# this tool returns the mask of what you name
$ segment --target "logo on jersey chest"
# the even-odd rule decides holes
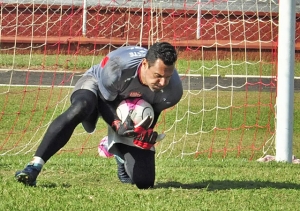
[[[129,97],[140,97],[143,95],[139,92],[130,92],[129,95]]]

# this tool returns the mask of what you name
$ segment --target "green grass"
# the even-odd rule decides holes
[[[161,115],[156,128],[157,132],[162,132],[167,131],[167,136],[163,142],[157,146],[161,157],[174,157],[184,155],[194,156],[197,154],[202,157],[240,157],[249,159],[251,157],[257,158],[261,156],[265,142],[273,136],[274,130],[274,100],[269,92],[237,92],[233,94],[226,91],[208,91],[203,93],[193,94],[189,92],[184,92],[184,96],[177,107],[169,109]],[[0,152],[12,154],[22,151],[24,152],[29,151],[33,152],[48,126],[51,121],[69,106],[69,96],[71,89],[63,88],[11,87],[8,92],[6,87],[0,87],[0,107],[2,112],[0,116],[1,125],[0,132],[2,139],[0,147]],[[86,153],[89,151],[95,152],[100,139],[106,135],[106,125],[101,118],[98,122],[96,134],[91,135],[85,133],[81,125],[75,130],[74,134],[65,149],[68,150]],[[299,128],[299,123],[296,123],[295,128]],[[298,100],[299,92],[294,98]]]
[[[212,158],[208,158],[208,153],[203,153],[196,157],[196,155],[179,157],[182,149],[186,151],[196,149],[198,135],[185,142],[178,142],[164,154],[157,157],[156,168],[156,180],[154,189],[148,190],[138,190],[134,185],[122,184],[118,181],[116,174],[116,165],[114,159],[105,159],[98,156],[96,147],[100,139],[106,133],[104,121],[99,121],[97,132],[91,136],[85,135],[80,135],[83,131],[80,125],[76,130],[76,134],[65,147],[73,152],[63,151],[51,158],[44,168],[38,179],[38,187],[26,187],[14,180],[14,174],[17,169],[22,169],[31,158],[33,151],[25,154],[19,148],[8,155],[0,156],[0,192],[1,196],[0,210],[135,210],[159,210],[163,211],[202,210],[298,210],[300,184],[299,168],[298,164],[272,163],[260,163],[255,161],[257,157],[262,155],[262,149],[257,149],[252,160],[249,160],[254,152],[251,148],[247,149],[247,145],[255,144],[252,136],[261,137],[266,133],[266,129],[253,128],[244,132],[241,155],[237,159],[237,151],[228,152],[226,158],[222,158],[223,152],[214,151]],[[11,96],[4,95],[0,102],[0,108],[6,108],[1,120],[1,126],[2,142],[7,139],[14,144],[18,141],[28,143],[31,138],[42,134],[35,134],[37,126],[50,121],[52,115],[57,116],[69,104],[63,102],[64,96],[68,93],[68,89],[40,90],[27,88],[26,92],[21,88],[11,88],[10,92]],[[295,93],[294,155],[299,156],[299,129],[300,93]],[[187,103],[184,99],[180,104],[181,110],[169,110],[165,120],[165,125],[173,124],[176,112],[179,118],[186,110]],[[191,128],[186,129],[186,120],[182,120],[183,131],[178,124],[177,138],[181,136],[186,130],[195,131],[199,125],[199,117],[192,119],[189,124]],[[214,138],[220,142],[214,144],[217,149],[224,149],[228,132],[219,131]],[[207,110],[216,104],[215,92],[208,92],[205,96]],[[192,98],[189,105],[191,111],[195,111],[202,103],[202,94]],[[202,134],[201,147],[206,148],[211,146],[214,132],[209,135]],[[220,112],[217,126],[222,127],[228,126],[228,118],[226,112]],[[245,102],[244,92],[237,92],[234,96],[234,103],[237,107]],[[249,123],[257,122],[257,111],[250,106],[247,114]],[[214,124],[215,113],[206,112],[205,127],[209,127]],[[226,105],[228,101],[227,92],[220,92],[219,105]],[[255,92],[248,92],[248,104],[255,104],[258,99]],[[242,124],[243,111],[237,110],[235,119],[233,124]],[[239,143],[240,134],[232,131],[230,135],[231,143]],[[270,99],[269,93],[261,92],[260,97],[261,103]],[[172,143],[172,130],[163,142],[164,146]],[[260,111],[264,117],[263,106]],[[81,147],[86,147],[81,154]],[[3,86],[0,93],[4,93]],[[39,103],[34,103],[37,98]],[[160,144],[156,149],[160,150]],[[17,97],[18,94],[24,98]]]
[[[93,65],[99,63],[103,56],[92,56],[70,55],[44,55],[40,54],[22,55],[0,54],[0,68],[5,69],[13,69],[54,70],[63,71],[67,70],[72,71],[84,71]],[[213,60],[206,61],[198,60],[191,60],[179,59],[177,63],[177,68],[179,73],[183,74],[187,73],[192,74],[200,74],[205,76],[216,75],[224,76],[227,75],[251,75],[274,76],[276,72],[275,62],[241,61],[219,60],[221,61]],[[295,76],[300,76],[300,64],[298,61],[295,65]]]
[[[236,92],[231,96],[232,92],[222,91],[218,92],[210,91],[204,93],[192,94],[186,91],[183,98],[176,107],[169,109],[161,115],[156,128],[158,132],[166,132],[167,136],[157,147],[160,157],[182,157],[198,155],[202,158],[212,157],[217,158],[236,158],[255,159],[259,158],[267,147],[271,146],[267,153],[273,154],[274,144],[273,133],[275,132],[274,95],[268,92]],[[50,122],[69,106],[69,96],[71,89],[64,88],[10,87],[8,92],[6,87],[0,87],[0,106],[0,132],[1,136],[0,153],[11,154],[20,152],[24,153],[28,151],[33,153]],[[97,131],[92,135],[85,133],[81,125],[77,127],[71,139],[64,149],[68,151],[74,151],[85,154],[90,152],[95,154],[97,150],[97,144],[106,134],[106,125],[101,118],[97,126]],[[298,150],[300,146],[298,142],[299,138],[300,124],[299,120],[300,116],[300,93],[296,91],[294,109],[294,155],[299,156]]]
[[[154,190],[139,190],[134,186],[119,183],[116,174],[116,165],[114,159],[105,159],[97,156],[97,145],[106,132],[106,125],[101,119],[98,123],[97,130],[93,135],[87,135],[79,125],[71,139],[62,151],[49,160],[38,179],[38,187],[27,187],[15,181],[13,176],[17,169],[22,169],[31,158],[36,147],[50,122],[69,106],[70,89],[61,88],[15,87],[0,87],[0,153],[5,155],[0,156],[0,210],[121,210],[160,210],[164,211],[229,210],[298,210],[300,185],[299,166],[295,164],[277,163],[261,163],[254,161],[263,155],[262,143],[274,133],[274,93],[262,92],[235,92],[231,96],[231,92],[197,91],[185,92],[184,97],[176,108],[170,109],[160,118],[157,130],[161,132],[170,127],[176,122],[175,127],[168,132],[165,140],[157,146],[156,179]],[[254,64],[241,65],[236,69],[226,67],[226,61],[219,62],[224,68],[216,68],[216,62],[205,61],[205,65],[199,65],[199,61],[188,61],[180,60],[177,65],[183,74],[188,69],[198,70],[191,73],[210,75],[218,73],[224,74],[245,74],[245,66],[249,74],[258,74],[263,69],[262,75],[269,75],[273,69],[269,63],[263,68]],[[62,56],[44,58],[33,54],[29,67],[39,69],[44,60],[45,69],[70,70],[82,70],[88,68],[93,62],[98,63],[100,58],[87,57],[69,58]],[[296,91],[295,96],[293,154],[300,158],[300,93]],[[6,55],[0,55],[0,67],[12,68],[12,59]],[[16,68],[28,68],[28,56],[18,57]],[[198,157],[194,152],[199,148]],[[225,128],[235,128],[231,131]],[[295,74],[299,74],[299,67]],[[218,130],[211,130],[216,126]],[[204,133],[197,133],[201,129]],[[273,142],[270,149],[274,149]],[[253,127],[245,128],[244,125]],[[160,154],[163,150],[167,153]]]
[[[93,156],[81,156],[69,154],[55,155],[44,168],[39,178],[37,187],[26,187],[14,180],[13,176],[16,169],[22,168],[24,163],[30,159],[30,155],[8,156],[0,157],[0,176],[1,180],[0,191],[1,195],[0,210],[121,210],[148,210],[175,211],[188,210],[192,211],[201,210],[258,210],[298,210],[299,198],[299,165],[276,163],[261,163],[239,159],[220,160],[216,159],[157,159],[156,180],[154,189],[148,190],[138,190],[134,185],[121,184],[116,177],[116,167],[114,159],[106,159]]]

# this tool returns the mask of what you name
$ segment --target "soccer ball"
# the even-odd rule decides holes
[[[152,117],[152,120],[148,127],[150,127],[153,121],[154,117],[154,111],[152,106],[146,101],[141,98],[127,98],[120,103],[116,111],[118,116],[121,120],[123,123],[124,121],[128,115],[130,110],[132,110],[131,117],[132,120],[135,126],[137,124],[149,115],[150,116]]]
[[[98,146],[98,150],[99,156],[106,158],[112,157],[114,155],[108,152],[108,138],[107,136],[103,138],[100,142]]]

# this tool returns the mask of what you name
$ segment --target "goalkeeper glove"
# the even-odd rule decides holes
[[[139,124],[135,125],[134,124],[131,118],[131,112],[130,111],[128,115],[122,124],[121,120],[116,120],[112,123],[112,127],[117,134],[124,137],[134,137],[138,135],[144,131],[146,131],[146,129],[152,121],[151,117],[149,116],[148,116],[142,120]]]
[[[153,131],[153,129],[151,128],[147,130],[145,130],[134,138],[133,143],[138,147],[142,149],[149,150],[156,142],[156,140],[158,136],[157,132]]]

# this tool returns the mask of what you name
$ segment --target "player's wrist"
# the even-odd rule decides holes
[[[113,121],[111,125],[112,129],[116,132],[118,131],[122,123],[121,120],[116,119],[116,120]]]
[[[136,147],[146,150],[150,150],[154,145],[155,144],[152,144],[145,142],[137,140],[133,140],[135,141],[133,142]]]
[[[146,130],[142,133],[138,135],[134,138],[133,143],[138,147],[147,150],[151,149],[156,143],[156,140],[158,136],[157,132],[150,128],[151,129]]]

